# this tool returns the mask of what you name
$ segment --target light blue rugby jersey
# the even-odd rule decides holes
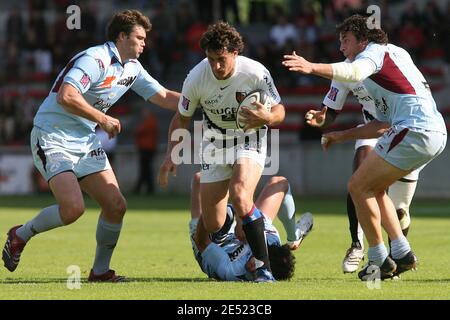
[[[246,263],[253,255],[249,245],[247,243],[243,243],[234,235],[234,230],[230,230],[225,240],[219,244],[212,242],[207,247],[202,253],[202,269],[208,276],[219,280],[232,281],[249,281],[254,280],[253,275],[246,270]],[[264,216],[265,234],[268,245],[281,245],[281,240],[277,229],[273,226],[272,221],[268,218]],[[233,210],[231,204],[228,203],[227,210]]]
[[[446,133],[445,123],[442,116],[437,109],[436,104],[433,98],[428,84],[422,74],[415,65],[408,52],[401,48],[391,44],[383,45],[373,43],[369,43],[365,50],[356,56],[356,60],[361,59],[369,59],[376,67],[375,73],[362,82],[374,100],[377,112],[377,118],[382,121],[386,121],[394,125],[398,125],[410,128],[415,128],[441,132]]]
[[[202,269],[208,276],[219,280],[232,281],[245,281],[251,280],[251,274],[248,273],[245,266],[248,260],[251,258],[252,254],[251,250],[248,244],[244,244],[240,240],[236,238],[234,234],[229,234],[227,239],[222,246],[212,242],[207,247],[202,253]]]
[[[49,94],[41,105],[34,119],[34,125],[45,131],[58,134],[68,141],[81,143],[86,140],[90,134],[95,132],[96,123],[82,117],[67,112],[57,101],[57,93],[62,83],[69,83],[79,90],[88,103],[104,113],[130,88],[146,100],[164,88],[155,79],[150,76],[137,59],[130,59],[122,63],[118,50],[113,42],[107,42],[102,45],[94,46],[74,56],[59,74]]]

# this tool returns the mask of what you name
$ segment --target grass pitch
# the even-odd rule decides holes
[[[406,272],[399,281],[382,281],[379,288],[370,289],[353,274],[342,274],[341,263],[346,250],[350,243],[347,217],[345,213],[345,199],[296,199],[298,213],[308,211],[314,213],[314,229],[295,253],[297,262],[295,276],[291,281],[268,284],[219,282],[208,279],[200,270],[193,256],[188,236],[189,202],[187,197],[160,196],[156,197],[128,197],[128,212],[127,212],[121,236],[113,257],[111,267],[128,278],[131,282],[114,284],[97,283],[93,284],[85,282],[95,255],[95,231],[99,212],[94,202],[87,201],[87,212],[75,224],[38,235],[27,244],[17,269],[13,274],[0,266],[0,299],[20,300],[25,299],[176,299],[206,299],[243,299],[289,300],[294,299],[450,299],[450,205],[450,201],[414,201],[412,208],[412,222],[409,239],[420,262],[418,272]],[[3,247],[6,232],[11,226],[23,223],[34,216],[40,209],[53,203],[52,196],[27,197],[0,197],[0,240]],[[78,265],[81,271],[81,289],[69,290],[67,286],[67,266]],[[279,221],[275,221],[284,240],[286,235]]]

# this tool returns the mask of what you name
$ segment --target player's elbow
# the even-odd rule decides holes
[[[69,86],[65,85],[63,85],[58,92],[56,97],[57,103],[63,106],[70,106],[74,99],[74,93]]]
[[[61,90],[59,92],[58,90],[56,101],[57,99],[57,103],[61,105],[66,105],[68,100],[68,94]]]

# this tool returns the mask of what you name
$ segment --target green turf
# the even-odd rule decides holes
[[[73,225],[36,236],[27,246],[23,254],[20,265],[13,274],[4,268],[0,268],[0,299],[206,299],[410,299],[450,299],[450,206],[450,202],[416,201],[413,206],[413,220],[409,239],[420,261],[419,271],[405,273],[400,281],[383,281],[380,289],[370,289],[353,274],[342,274],[341,261],[349,243],[348,226],[345,210],[345,199],[297,199],[298,211],[312,211],[315,219],[314,229],[295,253],[297,260],[295,276],[290,282],[279,282],[272,284],[238,283],[227,283],[208,280],[198,267],[193,257],[188,236],[189,213],[187,209],[189,202],[187,197],[128,197],[129,206],[122,234],[113,258],[112,267],[129,278],[131,282],[116,284],[90,284],[85,281],[92,263],[95,250],[95,231],[98,211],[92,202],[87,203],[88,209],[84,216]],[[0,241],[3,246],[6,231],[13,225],[22,223],[36,214],[39,207],[51,204],[53,200],[48,196],[35,197],[0,197]],[[69,290],[66,284],[67,278],[66,267],[77,264],[81,269],[82,284],[80,290]]]

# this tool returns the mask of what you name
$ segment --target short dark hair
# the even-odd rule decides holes
[[[133,30],[134,26],[142,26],[147,33],[152,29],[152,25],[148,17],[147,17],[138,10],[125,10],[115,14],[111,19],[108,24],[107,29],[107,40],[115,42],[121,31],[123,32],[128,36]]]
[[[355,36],[358,41],[362,41],[366,40],[379,44],[388,44],[388,37],[386,33],[381,29],[377,28],[369,29],[367,23],[367,18],[361,15],[355,14],[345,19],[342,23],[337,25],[336,30],[339,35],[346,32],[351,32]]]
[[[294,274],[296,259],[295,261],[295,257],[287,244],[281,246],[277,245],[269,245],[268,247],[269,259],[272,272],[273,275],[276,280],[290,280]]]
[[[244,48],[244,43],[242,37],[236,29],[226,22],[220,21],[216,23],[209,26],[207,30],[203,35],[200,41],[200,45],[201,49],[207,51],[207,50],[218,51],[225,49],[229,52],[236,51],[240,54]]]

